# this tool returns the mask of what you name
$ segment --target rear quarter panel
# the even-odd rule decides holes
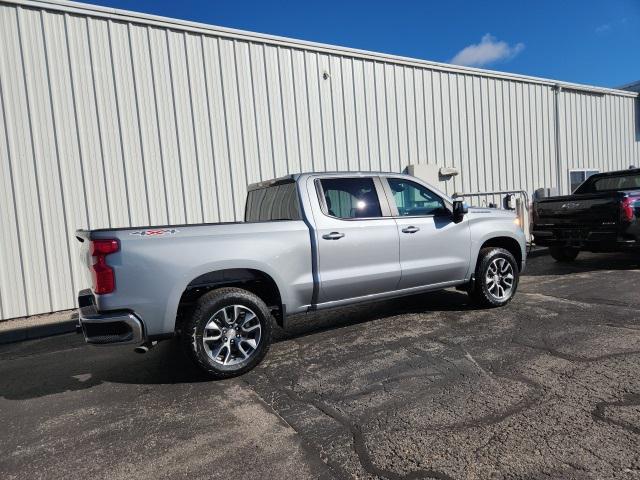
[[[235,268],[247,268],[261,271],[272,277],[276,283],[288,312],[303,311],[310,302],[313,285],[311,270],[310,236],[307,226],[301,221],[276,221],[260,223],[242,223],[168,227],[169,232],[159,235],[140,235],[141,230],[130,229],[92,232],[91,238],[117,238],[120,243],[120,251],[108,256],[108,264],[114,268],[116,277],[116,291],[112,294],[97,296],[98,310],[132,309],[141,317],[149,335],[153,335],[173,332],[180,297],[189,283],[199,276],[209,272]]]

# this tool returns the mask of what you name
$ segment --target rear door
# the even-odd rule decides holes
[[[398,231],[395,221],[389,217],[389,207],[379,178],[374,176],[327,176],[310,179],[309,191],[315,191],[316,195],[312,195],[312,202],[318,202],[314,211],[317,240],[320,287],[318,303],[330,302],[396,290],[400,277]]]
[[[467,273],[470,262],[470,227],[466,218],[458,224],[453,222],[451,204],[422,184],[403,177],[388,177],[382,179],[386,189],[396,221],[400,243],[400,258],[401,272],[400,289],[432,285],[463,280]]]

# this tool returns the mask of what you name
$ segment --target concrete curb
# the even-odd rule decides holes
[[[9,324],[3,325],[4,322],[0,323],[0,327],[4,327],[4,330],[0,331],[0,345],[13,343],[75,332],[78,320],[74,314],[70,319],[68,315],[64,320],[46,323],[42,323],[30,326],[28,321],[20,321],[8,320]],[[11,322],[20,323],[15,328],[11,328]]]

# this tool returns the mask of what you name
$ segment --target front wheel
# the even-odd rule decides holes
[[[475,272],[475,280],[470,293],[471,297],[479,304],[486,307],[497,307],[505,305],[512,299],[515,294],[518,285],[519,275],[519,271],[517,263],[513,255],[508,251],[502,248],[493,247],[485,248],[480,251]]]
[[[253,293],[239,288],[220,288],[207,293],[200,298],[193,313],[187,321],[182,336],[183,346],[187,354],[197,366],[214,378],[221,379],[240,375],[254,368],[265,356],[270,346],[272,331],[271,315],[265,303]]]
[[[579,252],[579,249],[571,247],[566,247],[550,246],[549,251],[550,255],[558,262],[570,262],[575,260]]]

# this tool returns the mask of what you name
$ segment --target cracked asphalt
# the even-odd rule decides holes
[[[143,357],[123,348],[97,348],[84,345],[79,336],[67,335],[0,347],[0,478],[182,478],[423,479],[640,479],[640,255],[581,254],[573,265],[559,265],[546,256],[531,258],[513,303],[501,309],[479,310],[468,304],[466,294],[451,290],[295,318],[285,331],[279,330],[268,357],[258,368],[243,377],[221,382],[209,381],[191,367],[174,342],[164,342]]]

